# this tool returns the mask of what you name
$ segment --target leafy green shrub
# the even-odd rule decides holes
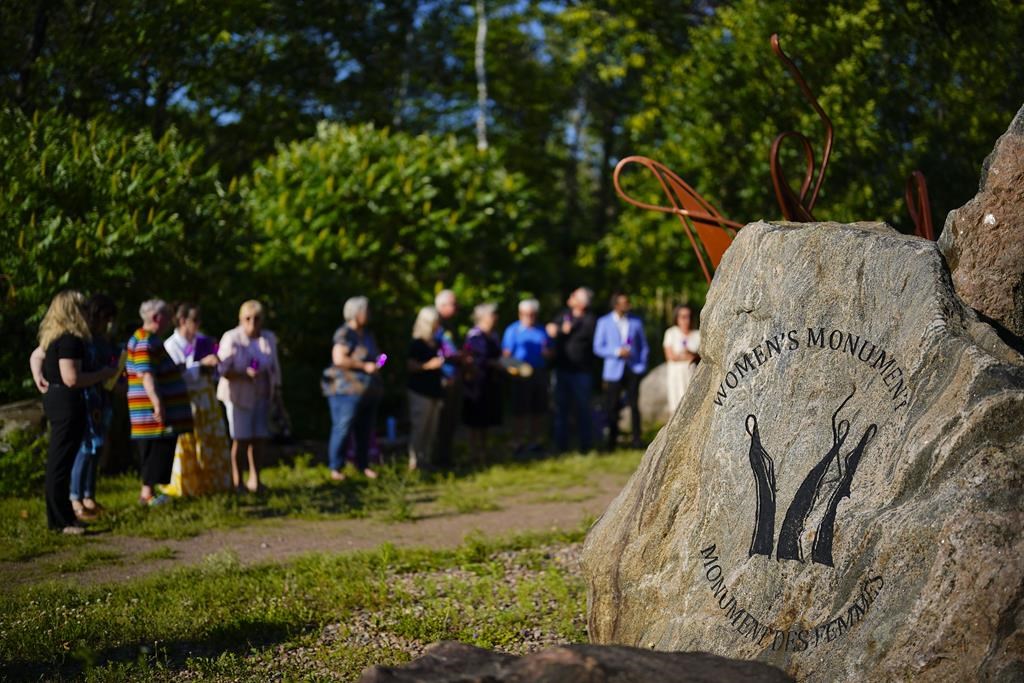
[[[216,309],[235,269],[237,215],[231,195],[217,180],[216,169],[202,166],[200,145],[184,141],[173,129],[156,141],[149,133],[128,134],[100,119],[84,122],[58,113],[38,111],[30,118],[15,109],[1,108],[0,117],[0,219],[0,333],[6,341],[0,351],[0,400],[25,392],[32,386],[25,367],[39,321],[54,293],[69,286],[89,293],[106,292],[124,306],[123,321],[134,323],[134,310],[143,297],[202,298]]]
[[[285,390],[295,402],[314,401],[316,414],[325,422],[327,414],[317,390],[317,374],[329,361],[331,333],[342,321],[342,305],[347,297],[363,293],[371,299],[372,326],[384,351],[400,362],[389,365],[384,375],[397,387],[416,308],[432,302],[435,293],[443,287],[454,288],[465,306],[487,299],[511,304],[523,288],[543,280],[548,264],[536,220],[537,206],[522,175],[507,172],[494,152],[483,154],[451,137],[414,136],[365,125],[351,127],[321,122],[314,137],[280,148],[277,154],[255,167],[240,189],[255,239],[252,246],[253,269],[267,297],[282,346],[292,365],[286,369]],[[300,419],[312,413],[298,410]]]
[[[46,457],[48,442],[48,434],[44,431],[41,435],[33,430],[14,430],[5,435],[0,441],[0,497],[19,495],[29,495],[41,492],[45,476]]]

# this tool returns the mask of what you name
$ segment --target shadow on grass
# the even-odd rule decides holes
[[[0,499],[0,560],[21,561],[65,549],[82,550],[92,536],[110,533],[161,540],[188,538],[213,529],[237,527],[259,520],[291,518],[305,519],[358,518],[372,515],[394,522],[437,516],[460,515],[499,509],[501,499],[523,493],[550,495],[555,491],[581,487],[596,472],[627,474],[635,468],[638,453],[622,451],[613,454],[517,456],[499,445],[489,451],[487,463],[473,462],[472,454],[460,453],[463,464],[449,472],[408,472],[401,457],[379,468],[380,478],[372,482],[354,472],[344,482],[333,482],[325,465],[314,463],[311,455],[303,455],[264,470],[267,491],[257,494],[223,493],[178,500],[150,509],[137,505],[138,480],[130,475],[104,478],[99,487],[106,510],[85,539],[66,537],[46,531],[43,495]]]
[[[160,669],[170,673],[186,669],[189,658],[215,658],[223,654],[246,655],[254,649],[261,649],[281,643],[313,626],[307,625],[301,627],[269,620],[248,618],[236,621],[229,626],[216,626],[201,638],[194,639],[133,643],[103,650],[94,650],[84,640],[68,643],[68,651],[61,659],[48,661],[12,660],[0,665],[0,672],[6,680],[30,680],[79,679],[97,667],[115,669],[129,664],[144,669]]]

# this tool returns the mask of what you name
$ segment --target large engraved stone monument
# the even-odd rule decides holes
[[[649,449],[635,475],[588,535],[582,559],[589,586],[589,631],[593,641],[671,650],[693,650],[772,663],[801,680],[1020,680],[1024,675],[1024,517],[1021,498],[1024,466],[1024,360],[958,299],[936,244],[898,233],[884,224],[755,224],[743,228],[717,270],[704,313],[702,362],[680,409]]]

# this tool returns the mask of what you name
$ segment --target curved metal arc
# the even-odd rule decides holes
[[[804,96],[821,119],[825,127],[825,140],[822,157],[811,197],[806,202],[806,189],[802,188],[800,195],[800,201],[808,215],[812,212],[817,200],[832,150],[834,138],[834,132],[832,122],[815,97],[799,69],[782,49],[778,34],[772,33],[770,40],[772,50],[794,78]],[[805,149],[811,145],[802,134],[786,132],[776,138],[776,142],[772,146],[772,166],[774,170],[778,165],[777,157],[779,142],[786,137],[796,136],[802,139]],[[808,174],[813,174],[813,164],[808,170]],[[773,183],[777,181],[773,170]]]
[[[624,158],[617,164],[613,174],[613,185],[617,193],[624,201],[640,208],[676,215],[682,224],[687,237],[708,283],[712,280],[711,268],[716,265],[714,254],[709,250],[706,258],[701,246],[703,242],[699,234],[701,229],[698,224],[706,224],[720,229],[738,231],[742,225],[721,216],[717,209],[680,177],[662,164],[649,158],[635,155]],[[631,197],[621,188],[620,177],[623,168],[632,163],[636,163],[648,169],[656,177],[663,192],[669,202],[670,206],[652,204]],[[700,207],[702,212],[686,208],[685,204],[687,200]],[[694,230],[698,230],[698,237],[693,234]]]
[[[907,179],[905,187],[905,196],[908,212],[915,227],[915,235],[931,241],[935,241],[934,229],[931,212],[926,178],[920,170],[914,170]]]
[[[653,172],[662,187],[663,191],[669,199],[675,209],[675,201],[656,167],[660,165],[646,157],[632,156],[623,159],[617,164],[613,174],[613,185],[618,195],[627,202],[639,207],[662,212],[675,213],[674,210],[665,210],[669,207],[648,204],[632,198],[622,190],[619,178],[622,169],[631,162],[639,163]],[[680,216],[684,231],[696,256],[707,281],[711,283],[711,276],[689,224],[685,217]]]
[[[787,131],[780,134],[773,140],[769,158],[773,187],[779,205],[785,219],[802,222],[813,221],[814,217],[804,204],[804,200],[811,183],[814,170],[813,150],[810,142],[802,134],[792,131]],[[779,160],[780,145],[789,137],[797,139],[802,144],[805,160],[805,173],[801,188],[799,198],[794,194],[786,179]]]
[[[639,208],[686,217],[696,220],[738,230],[745,225],[726,218],[719,213],[716,208],[679,176],[663,165],[647,157],[634,155],[622,159],[617,165],[613,174],[613,186],[620,198]],[[619,178],[622,170],[630,163],[637,163],[652,171],[661,185],[662,189],[673,205],[667,206],[647,203],[629,196],[621,187]],[[676,204],[673,191],[664,181],[662,174],[669,177],[691,195],[694,200],[709,210],[705,212],[699,212],[681,207]]]

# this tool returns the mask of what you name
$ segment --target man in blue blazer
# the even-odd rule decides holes
[[[612,299],[612,311],[597,321],[593,346],[595,354],[603,360],[602,378],[606,384],[605,405],[608,433],[607,450],[615,450],[618,436],[618,406],[621,392],[625,390],[631,415],[632,443],[633,448],[642,448],[639,403],[639,389],[640,381],[647,368],[649,349],[641,319],[630,312],[631,308],[628,294],[616,293]]]

